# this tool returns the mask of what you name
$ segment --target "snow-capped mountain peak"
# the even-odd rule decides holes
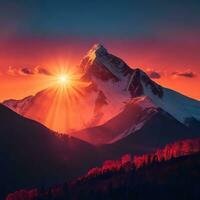
[[[145,95],[144,92],[143,85],[148,86],[149,84],[153,94],[161,98],[162,96],[162,88],[157,84],[151,80],[145,72],[138,68],[133,69],[126,64],[123,60],[118,57],[111,54],[100,44],[95,44],[89,51],[83,59],[80,65],[84,72],[85,76],[88,79],[102,91],[107,87],[111,87],[113,91],[117,90],[117,93],[126,93],[126,96],[133,97],[142,96],[140,95]],[[101,85],[106,83],[106,86],[102,90]]]
[[[105,123],[126,110],[127,105],[133,105],[138,108],[160,108],[167,113],[183,124],[186,125],[192,121],[193,124],[200,124],[200,102],[189,98],[169,89],[163,87],[151,80],[145,72],[138,68],[134,69],[130,67],[121,59],[111,54],[100,44],[95,44],[89,51],[83,59],[79,67],[83,70],[84,74],[82,78],[90,81],[91,82],[90,86],[82,91],[82,96],[78,100],[78,102],[75,101],[70,104],[70,109],[68,109],[68,114],[72,120],[72,122],[67,124],[67,128],[63,126],[62,132],[70,132],[70,130],[80,130],[85,128],[97,126],[105,124]],[[36,95],[32,97],[18,101],[14,100],[5,102],[2,103],[19,113],[30,118],[35,119],[45,124],[46,120],[42,118],[43,113],[48,113],[51,107],[55,95],[51,88],[49,91],[42,92],[41,95]],[[63,123],[65,126],[65,115],[63,112]],[[63,106],[66,102],[63,99]],[[59,112],[59,121],[61,116]]]
[[[95,44],[89,51],[83,59],[80,66],[88,76],[93,77],[95,77],[104,80],[112,80],[116,82],[124,79],[124,77],[130,73],[131,69],[124,61],[117,57],[111,54],[100,44]]]
[[[132,98],[144,96],[148,96],[152,100],[154,104],[163,109],[169,113],[182,123],[185,123],[185,120],[189,118],[194,118],[200,121],[200,102],[186,97],[172,90],[163,87],[151,80],[147,74],[139,68],[132,68],[127,65],[122,59],[109,53],[101,44],[98,44],[93,46],[89,52],[84,58],[80,66],[84,68],[86,76],[95,84],[97,88],[103,92],[107,99],[108,103],[112,102],[111,104],[118,108],[118,113],[123,107],[124,102],[128,103]]]

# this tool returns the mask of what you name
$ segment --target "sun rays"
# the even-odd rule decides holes
[[[57,69],[57,71],[48,77],[48,94],[49,98],[47,98],[48,109],[45,115],[45,124],[52,129],[60,132],[73,131],[73,128],[77,127],[78,129],[83,127],[78,127],[83,118],[77,108],[80,104],[81,99],[86,96],[86,89],[91,83],[83,80],[83,74],[77,70],[73,69],[69,69],[64,68]]]

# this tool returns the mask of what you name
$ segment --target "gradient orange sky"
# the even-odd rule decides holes
[[[36,72],[34,75],[27,75],[17,72],[22,68],[28,68],[32,69],[36,67],[44,68],[51,72],[53,72],[60,67],[68,68],[78,65],[83,57],[92,46],[95,43],[102,43],[111,53],[120,57],[131,67],[140,67],[148,73],[156,72],[160,77],[155,78],[154,80],[164,86],[178,91],[181,93],[196,99],[200,100],[200,91],[198,87],[200,82],[200,61],[199,57],[200,47],[200,40],[197,33],[193,34],[187,34],[175,33],[170,36],[160,38],[158,37],[154,38],[130,39],[126,39],[120,40],[120,38],[113,39],[91,38],[93,39],[77,38],[71,38],[73,37],[59,39],[37,38],[19,38],[5,39],[0,42],[0,101],[11,98],[18,99],[31,95],[48,86],[48,76]]]

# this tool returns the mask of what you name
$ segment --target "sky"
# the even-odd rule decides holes
[[[0,3],[0,75],[0,102],[6,99],[15,98],[19,99],[32,94],[46,87],[46,76],[60,66],[69,67],[78,65],[82,58],[95,43],[100,43],[112,53],[120,57],[132,67],[140,67],[144,70],[157,82],[165,86],[173,89],[193,98],[200,100],[200,91],[198,87],[200,82],[200,61],[199,57],[200,47],[200,2],[196,0],[156,0],[125,0],[121,1],[107,0],[86,0],[82,1],[74,0],[53,0],[1,0]]]

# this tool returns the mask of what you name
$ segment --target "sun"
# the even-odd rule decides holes
[[[46,80],[46,82],[47,88],[51,88],[63,93],[68,92],[70,96],[70,99],[72,96],[76,96],[82,92],[80,91],[86,90],[83,88],[86,88],[91,84],[90,81],[85,80],[84,77],[84,73],[78,69],[74,67],[75,68],[69,68],[67,69],[63,67],[58,67],[56,71],[51,73],[51,74]]]
[[[58,83],[62,85],[69,85],[70,83],[70,79],[71,81],[70,76],[70,75],[66,73],[64,74],[59,74],[57,77]]]

